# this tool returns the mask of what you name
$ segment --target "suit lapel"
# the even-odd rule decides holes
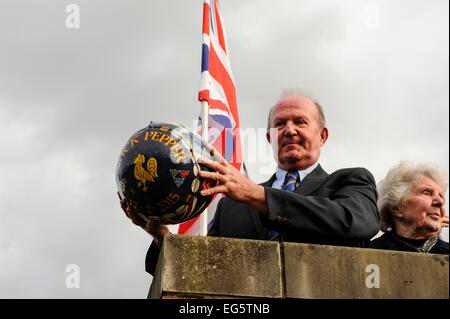
[[[296,189],[295,192],[303,195],[307,195],[309,194],[318,188],[326,179],[329,175],[329,174],[324,171],[319,164],[311,173],[306,176],[306,177],[300,184]]]
[[[264,186],[268,186],[271,187],[271,186],[275,180],[276,179],[276,175],[274,173],[269,180],[265,182],[260,184],[260,185]]]
[[[296,188],[295,192],[304,195],[308,195],[322,185],[329,175],[322,169],[319,164],[311,173],[307,175],[305,179],[300,183],[299,187]],[[263,240],[267,239],[266,228],[262,225],[260,213],[256,210],[248,206],[248,212],[252,221],[259,239]],[[277,176],[274,173],[271,178],[267,181],[259,185],[270,187],[273,183]]]
[[[259,239],[264,240],[268,239],[267,238],[266,230],[262,225],[260,213],[256,210],[248,206],[248,212],[252,221]],[[267,181],[259,185],[271,187],[277,175],[273,174],[271,178]]]

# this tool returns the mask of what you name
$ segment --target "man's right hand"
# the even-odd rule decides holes
[[[166,225],[160,224],[150,219],[147,222],[138,216],[136,214],[132,208],[128,206],[125,200],[121,198],[119,192],[118,194],[120,201],[120,205],[122,209],[125,213],[128,218],[136,225],[140,226],[142,228],[151,235],[154,239],[156,243],[160,248],[165,236],[170,233],[169,229]]]

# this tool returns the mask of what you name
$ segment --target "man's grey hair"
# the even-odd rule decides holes
[[[326,124],[325,118],[322,106],[318,103],[311,93],[305,90],[299,88],[295,88],[293,89],[286,89],[281,93],[279,101],[270,109],[268,117],[267,130],[268,131],[270,130],[271,124],[271,117],[273,109],[278,103],[278,102],[287,97],[292,96],[299,96],[307,98],[313,102],[316,105],[319,117],[318,120],[319,128],[322,129]]]
[[[442,189],[445,194],[448,184],[448,177],[445,171],[438,166],[432,163],[414,163],[406,161],[401,161],[401,162],[389,170],[385,178],[380,181],[377,185],[378,193],[378,208],[380,212],[380,229],[385,232],[395,228],[392,212],[392,209],[399,208],[402,204],[405,197],[411,190],[413,181],[423,177],[428,177],[435,181]]]

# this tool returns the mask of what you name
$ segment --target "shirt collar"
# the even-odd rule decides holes
[[[280,185],[284,182],[286,175],[287,171],[277,167],[275,174],[276,174],[276,179],[273,186],[280,184]],[[310,173],[317,167],[319,163],[317,162],[305,169],[297,171],[299,172],[299,182],[303,181],[306,176]]]

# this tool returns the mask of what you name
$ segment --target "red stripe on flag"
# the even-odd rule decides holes
[[[226,46],[223,31],[222,24],[216,0],[214,0],[215,18],[216,16],[217,31],[219,42],[220,45],[225,53],[227,54]]]
[[[204,2],[203,7],[203,27],[202,31],[203,33],[208,35],[210,34],[209,29],[210,31],[210,26],[209,7],[208,3]]]
[[[213,99],[209,98],[208,100],[210,109],[216,109],[221,110],[227,112],[227,114],[231,115],[228,106],[220,100]]]
[[[241,140],[240,131],[240,127],[236,127],[233,129],[233,133],[235,140],[235,149],[233,153],[233,158],[231,163],[230,164],[234,166],[236,169],[240,170],[243,162],[243,158]]]
[[[235,88],[233,81],[228,73],[226,69],[221,62],[212,45],[210,49],[209,70],[210,74],[217,82],[221,84],[227,99],[231,113],[237,126],[239,126],[239,118],[237,108]]]
[[[197,221],[200,216],[200,215],[193,219],[183,223],[179,225],[178,234],[182,234],[186,233],[191,226]]]
[[[198,100],[201,101],[209,101],[210,97],[209,90],[201,90],[203,91],[199,91]]]

